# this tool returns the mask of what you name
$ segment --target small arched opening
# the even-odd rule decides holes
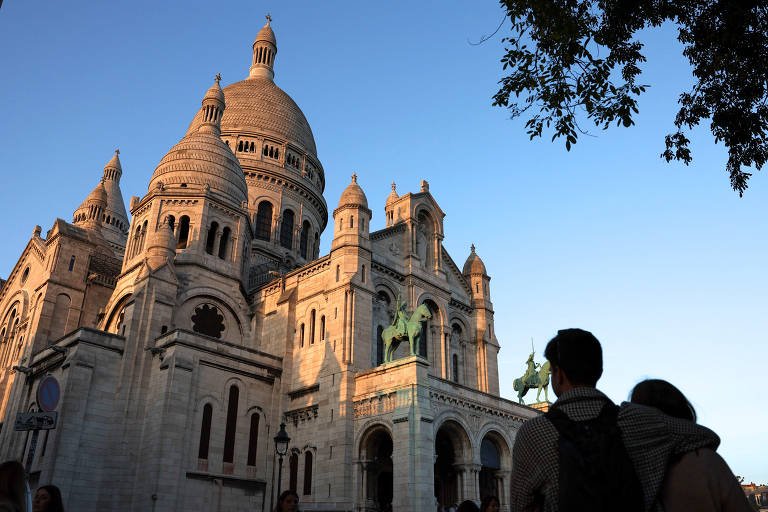
[[[390,510],[393,498],[393,464],[392,460],[393,444],[391,435],[386,427],[382,425],[377,425],[370,428],[362,438],[359,456],[361,463],[361,483],[360,488],[362,492],[361,498],[367,510]]]

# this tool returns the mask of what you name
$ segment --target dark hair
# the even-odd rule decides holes
[[[26,476],[24,468],[21,463],[15,460],[10,460],[0,464],[0,496],[11,502],[17,510],[26,510]]]
[[[64,510],[62,496],[59,488],[54,485],[45,485],[38,488],[36,492],[38,492],[41,490],[45,490],[49,494],[50,498],[49,505],[45,512],[63,512]]]
[[[479,510],[477,506],[474,502],[470,500],[466,500],[460,504],[457,510],[457,512],[479,512]]]
[[[496,496],[490,495],[488,496],[487,496],[481,500],[480,512],[486,512],[490,506],[494,501],[499,504],[500,504],[500,502]]]
[[[277,504],[275,508],[275,512],[282,512],[282,508],[281,506],[283,502],[290,496],[294,496],[298,502],[299,498],[298,493],[290,489],[282,492],[279,496]]]
[[[592,333],[581,329],[572,328],[559,330],[556,336],[550,340],[546,347],[544,355],[551,365],[559,367],[566,375],[572,384],[583,385],[594,387],[601,376],[603,371],[602,350],[600,343]]]
[[[637,404],[644,405],[656,408],[668,415],[671,416],[696,422],[696,414],[692,405],[680,390],[670,383],[664,380],[658,379],[647,379],[637,384],[631,392],[630,401]]]

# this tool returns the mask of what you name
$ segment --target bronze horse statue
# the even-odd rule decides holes
[[[398,332],[397,326],[389,326],[383,329],[381,337],[384,343],[384,363],[392,362],[394,353],[401,341],[409,340],[410,344],[410,355],[416,355],[418,352],[418,346],[421,336],[421,325],[424,320],[431,318],[431,315],[427,306],[423,304],[417,307],[406,323],[406,332],[402,334]]]
[[[537,372],[530,374],[526,380],[524,375],[522,378],[518,378],[513,381],[513,389],[518,392],[518,397],[519,403],[524,404],[523,398],[529,389],[537,388],[537,395],[536,400],[538,403],[540,393],[542,389],[545,391],[545,400],[548,401],[548,389],[551,371],[549,361],[546,361]]]

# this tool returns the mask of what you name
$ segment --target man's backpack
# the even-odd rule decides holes
[[[608,401],[596,418],[584,421],[573,421],[559,408],[550,409],[545,415],[558,431],[559,485],[559,508],[560,512],[605,511],[642,512],[644,508],[642,490],[633,466],[622,441],[621,433],[617,425],[618,407]]]

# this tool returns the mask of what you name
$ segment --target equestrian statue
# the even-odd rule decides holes
[[[539,402],[540,393],[543,389],[545,393],[545,399],[548,403],[548,389],[551,371],[549,360],[542,365],[534,362],[534,358],[535,352],[532,345],[532,352],[529,356],[526,362],[527,367],[524,375],[520,378],[513,380],[513,389],[518,392],[518,397],[519,403],[524,404],[523,398],[529,389],[537,388],[537,394],[536,401]]]
[[[417,355],[419,344],[421,340],[421,329],[422,323],[431,317],[428,307],[424,304],[417,307],[413,313],[409,316],[406,302],[401,299],[401,295],[398,293],[394,317],[391,325],[384,329],[381,336],[384,343],[384,363],[392,362],[394,353],[401,341],[409,340],[410,346],[410,355]]]

